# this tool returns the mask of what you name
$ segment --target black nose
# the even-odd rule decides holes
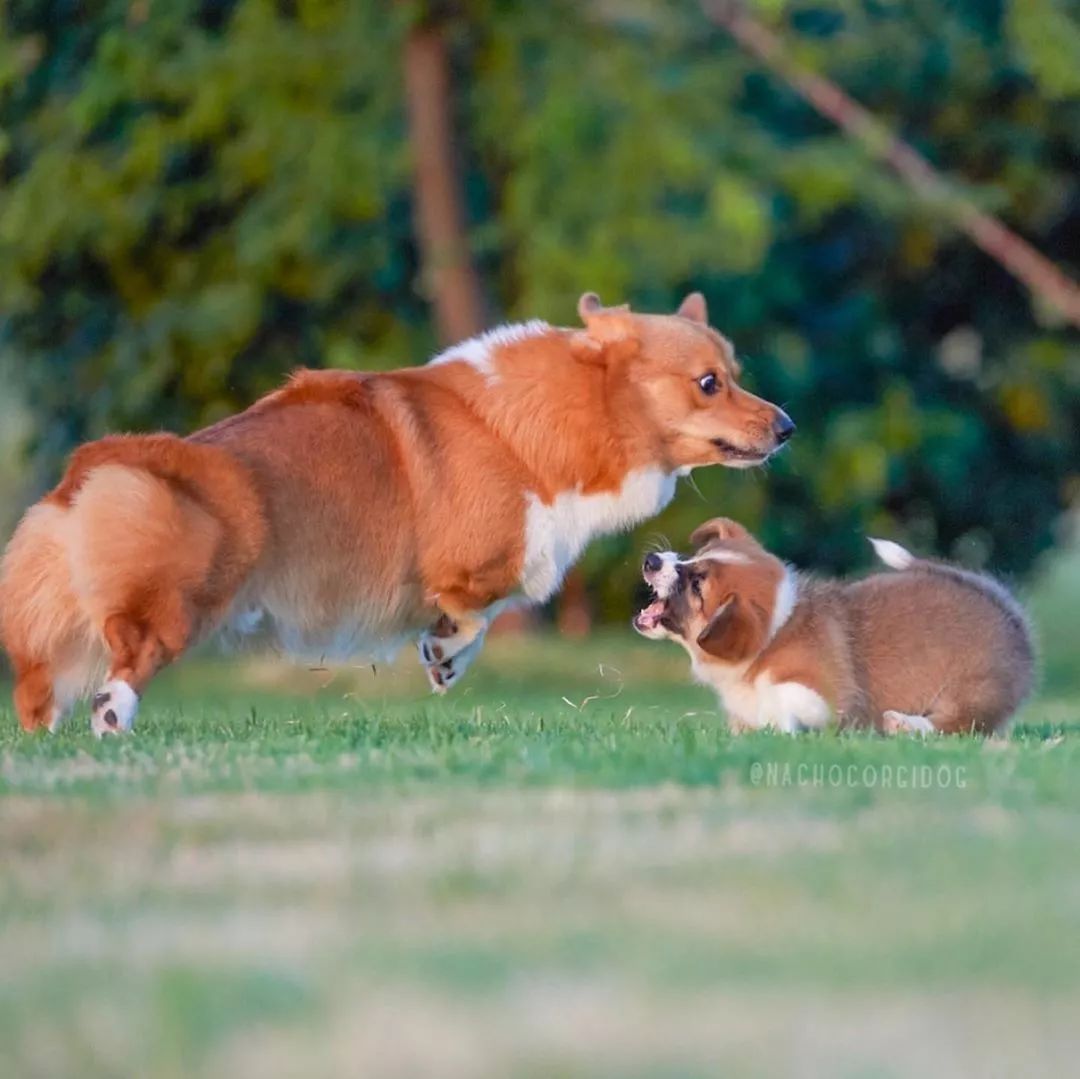
[[[778,416],[774,421],[772,429],[778,444],[786,443],[796,431],[796,426],[787,414],[778,410]]]
[[[651,573],[658,572],[662,567],[663,561],[659,555],[655,553],[651,553],[644,559],[644,571]]]

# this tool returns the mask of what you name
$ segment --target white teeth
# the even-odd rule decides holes
[[[640,611],[637,617],[639,624],[647,628],[653,628],[658,624],[663,615],[665,607],[664,601],[658,599]]]
[[[667,605],[661,600],[657,600],[647,606],[636,615],[633,621],[633,627],[641,634],[651,639],[660,639],[668,634],[661,623]]]

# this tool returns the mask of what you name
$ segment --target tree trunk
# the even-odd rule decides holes
[[[563,636],[576,639],[586,637],[592,628],[592,613],[585,576],[581,568],[574,566],[567,572],[557,604],[556,623],[559,631]]]
[[[404,76],[414,173],[414,201],[415,227],[421,254],[423,287],[433,304],[438,334],[443,344],[451,344],[481,332],[485,323],[480,285],[470,257],[464,225],[460,179],[453,135],[453,102],[449,58],[443,31],[438,25],[419,23],[409,32],[404,51]]]
[[[405,44],[404,75],[414,179],[413,188],[415,229],[420,250],[424,292],[433,304],[438,335],[446,346],[480,333],[487,325],[479,278],[472,263],[465,227],[459,170],[453,128],[453,93],[449,56],[442,28],[434,23],[421,22],[412,27]],[[492,635],[530,628],[535,618],[527,609],[517,608],[503,613],[492,628]]]

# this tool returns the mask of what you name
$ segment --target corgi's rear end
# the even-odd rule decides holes
[[[917,559],[897,544],[874,540],[875,552],[892,570],[849,584],[845,590],[850,613],[853,648],[865,679],[866,704],[871,715],[883,717],[883,728],[890,733],[906,729],[952,733],[993,733],[1000,730],[1016,712],[1033,688],[1036,661],[1031,630],[1024,612],[1014,598],[992,578],[940,562]]]
[[[85,692],[102,666],[104,653],[76,596],[68,559],[71,518],[68,508],[45,500],[27,512],[8,547],[0,574],[0,637],[11,657],[15,675],[15,706],[24,728],[55,727],[67,703]]]
[[[251,568],[262,546],[263,530],[259,507],[242,468],[213,448],[188,444],[170,435],[112,436],[77,450],[60,485],[24,515],[0,562],[0,642],[11,658],[15,676],[14,704],[23,729],[55,728],[72,702],[99,686],[92,723],[95,733],[128,730],[136,710],[141,674],[164,663],[224,609],[239,579]],[[101,685],[101,677],[109,669],[110,680]]]

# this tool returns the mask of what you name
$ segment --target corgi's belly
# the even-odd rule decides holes
[[[655,515],[669,503],[674,495],[677,476],[654,467],[629,472],[618,491],[586,494],[576,490],[560,492],[550,503],[544,503],[533,493],[527,495],[525,522],[525,548],[520,582],[523,593],[532,602],[544,602],[559,588],[566,572],[578,559],[591,539],[599,535],[622,531]]]
[[[380,627],[368,616],[360,612],[350,615],[346,614],[331,622],[314,624],[300,612],[272,611],[265,607],[246,605],[233,610],[222,628],[228,638],[265,638],[293,658],[311,660],[333,660],[360,659],[390,663],[406,643],[415,636],[415,632],[396,623]]]
[[[357,587],[357,583],[342,579],[338,591],[327,588],[325,580],[316,580],[302,571],[275,578],[250,581],[235,601],[222,627],[230,637],[256,637],[270,641],[293,658],[320,660],[368,659],[389,662],[420,627],[421,608],[414,588]]]

